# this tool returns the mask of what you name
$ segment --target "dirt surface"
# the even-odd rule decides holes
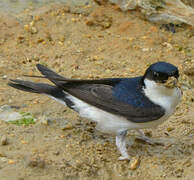
[[[48,180],[79,179],[102,179],[107,180],[111,179],[156,180],[162,179],[170,180],[179,179],[194,180],[194,78],[193,74],[194,54],[194,33],[191,27],[182,26],[177,28],[176,33],[172,33],[146,21],[135,11],[123,13],[114,6],[109,5],[105,7],[99,6],[92,7],[87,5],[77,10],[73,10],[67,6],[51,4],[34,10],[28,9],[14,16],[9,16],[5,14],[0,14],[0,105],[7,105],[14,106],[16,112],[31,112],[36,119],[36,123],[29,126],[19,126],[0,121],[0,135],[1,139],[0,152],[0,179],[13,180]],[[183,99],[175,114],[167,121],[156,129],[148,129],[144,131],[155,139],[164,143],[164,146],[153,146],[137,141],[135,132],[131,131],[127,134],[130,145],[128,149],[130,155],[135,158],[131,161],[118,161],[119,153],[116,148],[114,136],[103,134],[94,129],[95,125],[80,117],[73,111],[42,95],[32,94],[19,91],[7,86],[7,81],[12,78],[30,79],[22,76],[23,74],[32,75],[40,75],[34,66],[38,63],[46,65],[66,77],[73,78],[87,79],[111,77],[130,77],[143,74],[146,68],[152,63],[160,60],[169,62],[178,66],[181,72],[180,80],[184,94]],[[139,157],[138,167],[133,168],[134,162]],[[33,79],[36,83],[40,79]]]

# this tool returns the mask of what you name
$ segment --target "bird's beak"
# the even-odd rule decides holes
[[[164,84],[165,87],[170,88],[179,87],[178,79],[174,77],[169,77],[168,79]]]

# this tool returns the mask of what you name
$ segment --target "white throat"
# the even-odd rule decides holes
[[[159,84],[154,81],[148,79],[144,79],[145,87],[144,89],[143,89],[146,96],[154,103],[161,106],[162,107],[166,110],[166,115],[168,116],[172,114],[175,110],[176,107],[180,101],[182,94],[180,89],[176,87],[174,88],[168,88]]]

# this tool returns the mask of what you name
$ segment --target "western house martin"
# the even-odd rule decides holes
[[[130,159],[127,150],[127,144],[125,138],[128,130],[136,129],[145,141],[152,143],[151,139],[145,136],[141,129],[148,128],[155,128],[166,120],[172,115],[181,99],[182,93],[178,85],[179,72],[177,67],[167,62],[156,62],[148,67],[143,76],[128,78],[110,78],[94,80],[88,80],[68,79],[61,76],[41,64],[37,64],[37,68],[42,73],[44,79],[45,77],[55,85],[51,85],[43,83],[36,83],[28,81],[18,80],[10,80],[8,85],[20,90],[35,93],[44,94],[67,106],[77,112],[82,117],[89,119],[97,123],[97,129],[102,132],[114,134],[116,135],[116,145],[121,154],[120,160],[126,159]],[[33,77],[42,77],[42,76],[30,76]]]

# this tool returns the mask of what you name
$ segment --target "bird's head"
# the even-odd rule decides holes
[[[144,84],[146,85],[146,80],[148,83],[148,81],[158,85],[161,86],[168,88],[173,88],[178,86],[179,71],[177,67],[169,63],[165,62],[159,62],[152,64],[146,71],[143,77]]]

